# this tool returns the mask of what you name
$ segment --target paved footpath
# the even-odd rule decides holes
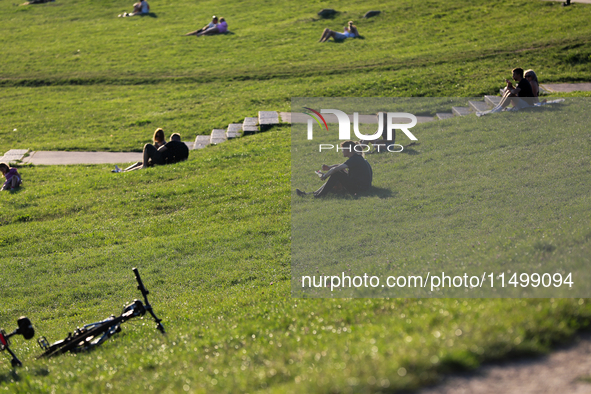
[[[473,373],[459,374],[447,377],[441,385],[421,390],[418,394],[554,394],[558,393],[575,394],[591,393],[591,335],[585,334],[573,345],[556,350],[544,357],[533,359],[524,359],[515,362],[483,366]]]
[[[23,158],[22,163],[38,165],[61,165],[84,164],[107,164],[128,163],[142,161],[142,152],[64,152],[42,151],[30,152],[29,156]]]
[[[545,84],[541,83],[540,87],[547,91],[554,93],[565,93],[579,91],[591,91],[591,83],[559,83]],[[591,4],[591,0],[588,0],[590,4]]]

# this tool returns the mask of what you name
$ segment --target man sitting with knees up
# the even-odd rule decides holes
[[[373,174],[371,166],[362,155],[362,146],[356,142],[348,140],[341,143],[341,147],[344,157],[349,158],[345,163],[328,166],[324,164],[322,166],[322,171],[328,171],[325,173],[319,173],[321,180],[329,179],[319,189],[311,193],[307,193],[296,188],[296,192],[300,197],[308,194],[312,194],[316,197],[324,197],[330,192],[336,192],[344,190],[352,194],[369,190],[371,187]]]

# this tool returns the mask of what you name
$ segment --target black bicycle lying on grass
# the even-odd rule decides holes
[[[27,317],[22,317],[17,320],[18,328],[11,333],[7,335],[4,330],[0,329],[0,351],[7,351],[11,356],[11,364],[13,367],[22,366],[21,361],[17,358],[15,354],[10,348],[10,343],[9,338],[15,335],[22,335],[27,340],[33,338],[35,332],[30,321]]]
[[[112,316],[106,319],[98,322],[85,325],[81,328],[77,328],[73,333],[68,333],[67,337],[50,345],[44,336],[37,341],[44,351],[38,358],[45,358],[52,357],[67,352],[78,352],[88,350],[100,345],[116,333],[121,331],[121,324],[135,317],[143,316],[147,312],[151,315],[156,323],[156,327],[161,333],[165,333],[164,327],[162,326],[161,321],[155,314],[147,298],[148,292],[141,279],[137,268],[132,268],[138,283],[137,289],[141,292],[144,299],[144,303],[137,299],[132,303],[126,306],[118,317]]]

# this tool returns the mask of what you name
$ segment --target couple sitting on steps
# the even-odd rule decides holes
[[[512,78],[517,82],[517,86],[513,86],[512,82],[507,79],[505,80],[507,85],[500,103],[491,110],[477,113],[477,116],[481,116],[487,114],[500,112],[506,109],[511,103],[514,110],[516,110],[532,106],[539,102],[539,86],[537,77],[534,71],[530,69],[525,71],[521,68],[514,68],[512,71]]]

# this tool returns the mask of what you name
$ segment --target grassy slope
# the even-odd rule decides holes
[[[583,64],[573,70],[565,67],[569,63],[588,63],[589,47],[587,42],[589,7],[561,8],[560,4],[530,1],[459,1],[452,4],[435,0],[419,5],[409,0],[386,2],[374,5],[384,12],[378,17],[365,20],[360,18],[368,6],[347,0],[338,4],[342,13],[332,20],[318,20],[314,13],[325,4],[321,2],[300,3],[297,7],[287,1],[268,2],[264,7],[254,1],[224,3],[212,2],[159,2],[152,7],[157,18],[144,17],[121,20],[115,17],[117,10],[128,6],[125,1],[96,2],[73,0],[39,7],[15,7],[8,3],[1,4],[7,30],[5,50],[9,60],[2,72],[2,77],[50,79],[79,78],[83,79],[195,77],[205,80],[236,78],[262,78],[266,75],[323,75],[326,70],[348,73],[361,69],[395,70],[407,68],[411,64],[428,68],[445,63],[462,79],[471,76],[466,71],[478,67],[478,75],[498,75],[506,72],[510,60],[530,58],[534,67],[545,57],[545,50],[556,55],[556,59],[547,59],[548,65],[563,67],[540,70],[542,77],[548,74],[558,78],[564,71],[589,73]],[[357,21],[361,32],[368,39],[338,44],[319,45],[315,43],[324,27],[339,29],[350,19]],[[182,34],[205,22],[213,12],[227,17],[232,35],[196,39]],[[485,65],[497,63],[495,70],[488,70]],[[558,53],[567,48],[570,53]]]
[[[514,290],[484,287],[473,291],[440,289],[435,294],[440,297],[531,296],[562,295],[566,297],[586,296],[590,278],[587,267],[591,236],[587,180],[589,176],[589,99],[568,99],[559,107],[478,118],[474,116],[424,124],[412,129],[419,142],[400,153],[366,156],[374,169],[374,192],[362,198],[331,196],[321,203],[311,198],[292,197],[292,254],[295,278],[305,275],[340,275],[343,271],[351,275],[376,274],[384,280],[388,275],[424,275],[443,272],[447,275],[478,275],[505,272],[573,273],[575,286],[544,292],[544,287]],[[318,142],[332,142],[330,133],[324,137],[316,130],[313,141],[307,141],[305,125],[299,125],[292,137],[292,189],[315,190],[321,183],[313,173],[323,163],[338,163],[343,161],[342,155],[333,151],[318,153]],[[430,296],[429,288],[414,292],[409,289],[381,289],[342,291],[334,296],[406,296],[415,295]],[[314,289],[304,294],[320,293],[330,297],[330,288]],[[397,132],[397,143],[408,145],[409,139]],[[299,283],[293,283],[297,295],[301,290]]]
[[[129,268],[139,266],[157,311],[165,318],[169,335],[163,339],[147,325],[129,324],[120,335],[95,353],[34,362],[37,346],[17,338],[13,345],[27,367],[10,373],[6,358],[0,359],[2,385],[15,392],[73,391],[88,392],[153,390],[157,392],[202,391],[320,391],[367,392],[416,386],[435,380],[438,373],[460,367],[472,367],[482,360],[543,350],[589,324],[591,311],[585,300],[294,300],[289,298],[289,142],[286,128],[203,151],[183,164],[114,177],[105,166],[24,168],[26,189],[1,199],[3,281],[0,285],[1,325],[8,330],[20,314],[29,314],[39,333],[53,341],[65,335],[67,328],[107,316],[137,296]],[[116,14],[130,7],[125,1],[66,1],[20,9],[4,1],[0,6],[4,29],[0,96],[0,134],[7,148],[128,150],[142,145],[158,125],[184,135],[202,133],[263,109],[288,109],[290,96],[426,96],[475,95],[494,92],[515,63],[533,67],[544,81],[588,80],[589,7],[562,8],[554,2],[430,2],[429,7],[408,0],[375,5],[384,15],[365,21],[358,18],[367,9],[353,2],[342,2],[345,13],[331,21],[313,21],[314,12],[328,4],[310,2],[298,9],[288,2],[267,3],[263,10],[256,2],[151,3],[157,18],[115,19]],[[338,28],[353,17],[367,39],[323,46],[313,43],[324,26]],[[235,35],[201,40],[178,36],[202,24],[214,13],[227,16]]]
[[[475,1],[455,2],[431,1],[427,5],[405,0],[374,5],[384,11],[378,18],[360,19],[368,6],[350,2],[340,2],[341,15],[332,20],[316,20],[315,11],[327,5],[319,1],[295,5],[280,1],[266,3],[262,8],[258,2],[165,2],[152,5],[157,17],[120,19],[114,16],[129,6],[124,0],[99,2],[71,0],[33,7],[16,7],[6,1],[0,4],[5,32],[0,83],[6,86],[75,85],[0,91],[0,136],[8,147],[37,149],[138,150],[156,127],[178,131],[190,138],[267,109],[288,110],[290,97],[325,96],[420,96],[443,97],[494,94],[515,65],[536,69],[541,82],[590,80],[591,47],[588,41],[591,6],[561,7],[559,3],[538,1]],[[205,21],[212,14],[227,15],[233,35],[203,38],[181,36]],[[350,19],[355,20],[366,39],[324,44],[315,43],[324,27],[339,29]]]
[[[30,316],[39,334],[54,340],[64,336],[67,329],[109,315],[138,295],[129,268],[138,266],[151,293],[154,308],[164,320],[168,333],[163,339],[150,322],[125,324],[122,332],[95,352],[37,362],[33,358],[40,350],[18,337],[13,344],[27,367],[10,373],[6,357],[0,359],[0,382],[11,391],[43,392],[52,390],[74,392],[135,391],[249,392],[261,389],[273,392],[369,392],[413,387],[434,381],[441,372],[477,366],[480,361],[544,351],[553,343],[567,339],[575,330],[587,327],[591,321],[590,304],[578,299],[550,300],[361,299],[311,300],[289,298],[290,258],[289,128],[280,129],[205,150],[181,164],[114,176],[106,166],[40,167],[23,168],[28,183],[20,193],[3,195],[1,220],[3,224],[2,253],[3,280],[0,291],[3,308],[0,317],[5,327],[22,313]],[[462,143],[462,132],[448,134],[450,151]],[[571,251],[578,252],[578,247],[560,244],[548,258]],[[427,233],[431,225],[429,221],[416,221],[414,231]],[[481,162],[484,152],[469,155],[465,164]],[[474,211],[488,206],[486,199],[472,202]],[[430,254],[430,247],[417,245],[416,254]],[[423,169],[417,166],[408,176],[423,177]],[[413,191],[402,189],[397,200]],[[424,184],[425,194],[437,185]],[[535,171],[527,168],[523,174],[535,176]]]

